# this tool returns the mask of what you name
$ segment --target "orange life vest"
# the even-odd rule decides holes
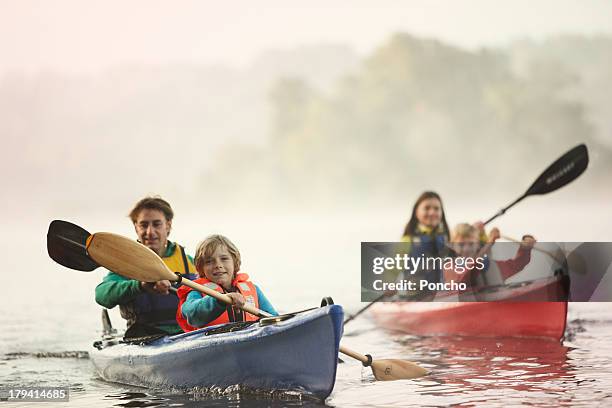
[[[257,292],[255,285],[247,279],[250,277],[245,273],[238,273],[232,282],[232,286],[245,297],[246,303],[255,308],[259,308]],[[241,310],[235,310],[232,306],[227,305],[226,310],[218,317],[204,326],[203,327],[232,322],[241,321],[257,321],[259,318]],[[192,289],[186,286],[181,286],[178,290],[179,304],[176,315],[176,321],[185,332],[196,330],[200,327],[192,327],[182,315],[182,307]],[[215,290],[221,293],[226,293],[223,287],[205,278],[198,278],[195,282]],[[204,297],[208,296],[203,294]]]

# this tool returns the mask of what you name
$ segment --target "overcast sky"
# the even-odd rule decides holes
[[[459,0],[345,1],[311,0],[298,2],[285,0],[257,1],[110,1],[59,0],[55,1],[16,1],[0,0],[0,72],[53,70],[77,73],[93,72],[124,64],[162,64],[172,62],[219,63],[237,66],[247,63],[264,50],[290,48],[300,45],[326,43],[345,44],[365,55],[398,30],[433,37],[471,48],[486,45],[502,45],[513,39],[528,37],[538,39],[556,33],[612,34],[612,2],[607,0]]]

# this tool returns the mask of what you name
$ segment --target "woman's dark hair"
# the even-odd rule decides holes
[[[447,239],[450,240],[449,234],[449,230],[445,216],[445,212],[441,198],[436,192],[430,191],[424,191],[419,197],[415,203],[412,212],[411,217],[405,228],[403,236],[411,236],[415,234],[418,223],[416,216],[416,211],[421,202],[425,200],[435,198],[440,202],[442,214],[441,222],[444,229],[444,233]]]

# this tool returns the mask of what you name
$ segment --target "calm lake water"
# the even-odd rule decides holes
[[[100,333],[100,308],[93,300],[93,289],[105,274],[102,270],[86,273],[68,270],[52,262],[46,255],[45,236],[50,217],[39,216],[18,227],[8,225],[12,235],[1,244],[9,253],[4,266],[5,285],[0,306],[0,384],[24,386],[70,386],[70,403],[44,405],[90,407],[201,406],[248,407],[329,405],[334,407],[476,406],[587,406],[612,404],[612,321],[609,303],[570,304],[567,334],[564,343],[510,338],[486,339],[446,337],[419,337],[388,333],[377,328],[366,314],[346,325],[343,344],[362,353],[370,353],[376,358],[402,358],[417,362],[431,370],[430,376],[410,381],[376,382],[369,370],[348,359],[339,365],[334,393],[324,403],[286,396],[248,395],[231,391],[210,395],[138,388],[105,382],[95,377],[86,352]],[[198,220],[197,226],[189,228],[176,222],[173,234],[193,252],[198,241],[209,233],[220,232],[229,236],[242,250],[245,270],[282,312],[317,306],[322,296],[331,296],[349,312],[359,309],[359,242],[364,241],[383,241],[396,239],[406,214],[391,212],[375,223],[364,215],[320,216],[273,216],[244,219],[223,218]],[[602,225],[597,211],[593,211],[593,220],[581,220],[569,236],[566,229],[556,226],[553,214],[524,221],[541,240],[609,240],[610,225]],[[133,236],[123,214],[62,217],[60,213],[52,218],[65,218],[93,231],[106,230]],[[499,225],[506,234],[520,236],[523,231],[507,219],[500,219]],[[114,309],[110,315],[116,328],[125,325]],[[464,217],[471,219],[480,209],[469,209]],[[29,406],[2,402],[1,406]],[[568,209],[559,209],[559,214],[567,214]],[[595,231],[587,225],[599,225]]]

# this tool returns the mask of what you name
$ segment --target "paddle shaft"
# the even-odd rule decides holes
[[[361,362],[366,364],[371,363],[371,360],[366,356],[357,352],[347,348],[344,346],[340,345],[339,350],[340,352]]]
[[[182,284],[200,292],[213,297],[220,301],[230,305],[233,305],[232,299],[228,296],[211,289],[185,278],[181,279]],[[363,363],[367,363],[371,360],[366,356],[351,350],[341,345],[338,350],[342,353],[358,360]],[[239,308],[258,317],[272,317],[269,313],[253,307],[249,305],[245,305]]]
[[[555,254],[549,251],[540,248],[536,246],[533,246],[533,249],[549,256],[555,260],[555,261],[559,262],[559,260],[558,259],[555,255]],[[522,241],[514,238],[502,235],[501,238],[510,241],[517,243],[522,243]],[[560,262],[560,263],[564,263],[562,262]]]
[[[377,302],[378,302],[385,298],[388,294],[384,293],[378,297],[362,308],[354,314],[349,317],[344,321],[344,325],[347,325],[346,324],[360,315],[372,306]]]
[[[524,195],[520,197],[516,200],[504,208],[501,209],[501,210],[486,221],[482,224],[486,225],[498,217],[505,214],[506,211],[527,197],[526,193]]]
[[[229,305],[233,305],[232,299],[228,296],[202,285],[185,278],[184,277],[181,281],[182,284],[207,295],[211,296],[220,301]],[[251,314],[261,318],[267,317],[271,317],[272,315],[266,312],[251,306],[247,304],[239,308]]]
[[[227,304],[232,304],[232,301],[230,297],[226,295],[210,289],[204,286],[190,280],[186,279],[182,279],[181,283],[192,288],[205,293],[210,296],[214,297],[219,300]],[[248,305],[244,305],[241,309],[260,318],[271,317],[272,315],[264,311],[255,308]],[[170,286],[169,291],[175,294],[178,292],[176,288]]]

